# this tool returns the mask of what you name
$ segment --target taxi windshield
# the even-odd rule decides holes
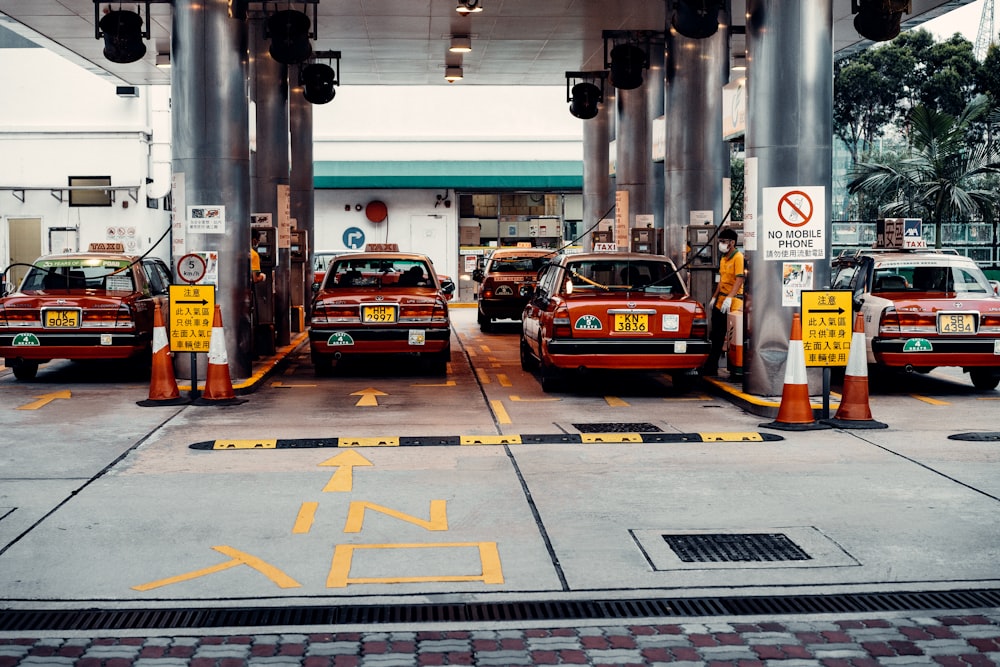
[[[434,286],[432,275],[425,261],[414,259],[388,258],[390,259],[356,258],[352,259],[339,259],[330,265],[326,280],[326,287],[336,289],[346,288],[423,287]]]
[[[647,260],[634,261],[620,260],[582,260],[569,263],[567,267],[568,273],[575,290],[594,290],[619,291],[638,290],[670,294],[684,294],[684,289],[673,266],[667,262]]]
[[[967,267],[931,265],[898,265],[889,267],[880,267],[875,270],[872,292],[898,291],[932,293],[957,293],[988,296],[992,291],[984,274],[976,267]]]
[[[118,265],[110,266],[78,263],[72,264],[61,262],[57,265],[48,265],[44,262],[33,267],[24,278],[20,291],[65,290],[92,290],[125,291],[130,292],[134,290],[131,271],[117,271]]]

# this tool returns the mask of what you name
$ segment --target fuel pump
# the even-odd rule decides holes
[[[700,224],[687,226],[687,238],[686,261],[690,277],[689,285],[692,296],[710,312],[711,306],[709,302],[714,290],[719,263],[717,245],[715,241],[716,229],[714,225],[708,224]]]
[[[304,331],[305,325],[305,303],[307,268],[305,263],[309,253],[306,230],[292,229],[290,239],[290,275],[289,279],[290,303],[292,310],[292,330],[296,332]]]
[[[275,352],[274,318],[274,271],[277,261],[277,229],[273,227],[252,227],[250,236],[256,243],[256,250],[260,258],[261,272],[267,277],[263,282],[257,283],[252,282],[252,276],[248,276],[251,293],[251,319],[253,335],[253,348],[255,355],[269,355]]]

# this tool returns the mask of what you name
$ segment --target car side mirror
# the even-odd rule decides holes
[[[519,293],[520,297],[525,298],[530,298],[535,292],[535,287],[530,284],[522,284],[519,289]]]
[[[317,282],[313,282],[311,286],[311,289],[314,294],[318,293],[320,289],[321,285]]]
[[[472,279],[476,282],[482,282],[484,279],[484,273],[483,269],[479,268],[473,270],[472,275]]]

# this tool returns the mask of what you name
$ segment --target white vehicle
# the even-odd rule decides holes
[[[929,250],[899,251],[868,250],[838,257],[833,264],[833,289],[852,290],[855,312],[860,310],[864,316],[868,364],[917,372],[928,372],[937,366],[957,366],[969,373],[972,382],[978,389],[991,390],[1000,385],[1000,299],[978,265],[970,258],[953,253]]]

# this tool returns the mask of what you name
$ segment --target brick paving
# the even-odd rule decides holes
[[[58,637],[54,635],[25,638],[0,638],[0,667],[51,667],[72,665],[82,667],[285,667],[398,667],[442,665],[509,666],[519,665],[670,666],[749,667],[850,667],[930,665],[957,667],[1000,665],[1000,610],[977,615],[834,620],[712,621],[696,623],[646,624],[482,630],[448,630],[329,632],[220,635]]]

